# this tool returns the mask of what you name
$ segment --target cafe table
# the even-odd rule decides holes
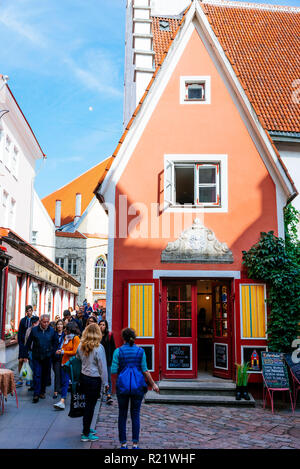
[[[13,371],[5,368],[0,368],[0,407],[2,410],[2,415],[4,411],[4,400],[6,400],[9,394],[13,395],[15,394],[17,406],[18,408],[18,402],[15,382],[14,375]]]

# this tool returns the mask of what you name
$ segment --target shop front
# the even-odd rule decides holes
[[[267,349],[266,323],[267,319],[266,298],[266,285],[252,280],[231,277],[222,271],[223,277],[162,277],[149,281],[124,281],[124,310],[123,327],[133,327],[137,333],[137,344],[145,349],[149,369],[153,373],[154,379],[194,379],[213,376],[225,379],[235,379],[235,363],[250,362],[250,382],[261,381],[260,353]],[[234,277],[240,277],[240,273],[236,272]]]

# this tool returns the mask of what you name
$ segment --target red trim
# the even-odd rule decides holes
[[[235,320],[236,328],[236,363],[241,363],[242,359],[241,346],[256,347],[267,347],[267,339],[241,339],[241,327],[240,294],[240,285],[245,284],[255,284],[266,285],[265,282],[242,278],[244,279],[235,280],[235,308],[236,316]],[[249,382],[253,383],[262,382],[262,374],[258,373],[250,373]],[[267,319],[269,315],[269,309],[267,306]]]
[[[26,305],[24,306],[28,305],[29,289],[30,278],[31,277],[27,276],[26,281],[26,300],[25,298]]]
[[[161,328],[161,332],[160,337],[162,345],[161,362],[163,377],[168,378],[180,379],[181,378],[196,378],[198,373],[197,352],[197,287],[196,280],[189,280],[191,281],[176,279],[163,281],[162,290]],[[192,337],[176,337],[172,338],[167,336],[167,284],[172,284],[188,284],[192,286],[191,299],[192,315],[191,319],[192,327]],[[168,345],[177,344],[188,345],[192,344],[192,370],[167,370],[167,344]]]

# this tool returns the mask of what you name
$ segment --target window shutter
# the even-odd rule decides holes
[[[165,168],[164,181],[164,200],[170,205],[174,204],[173,203],[174,183],[174,164],[171,160],[166,160]]]

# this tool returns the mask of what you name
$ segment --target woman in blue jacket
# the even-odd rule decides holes
[[[153,380],[147,368],[145,352],[142,348],[135,345],[136,334],[134,330],[130,328],[122,329],[122,338],[124,342],[124,345],[114,351],[111,369],[111,373],[114,374],[118,373],[119,377],[122,371],[129,365],[135,368],[142,373],[154,391],[159,393],[159,389]],[[138,449],[140,426],[140,410],[145,390],[141,388],[140,393],[133,395],[129,393],[125,394],[121,392],[119,380],[116,387],[119,410],[118,426],[119,432],[119,438],[121,445],[121,449],[128,449],[126,435],[126,424],[129,402],[130,400],[130,405],[132,425],[132,433],[133,449]]]

